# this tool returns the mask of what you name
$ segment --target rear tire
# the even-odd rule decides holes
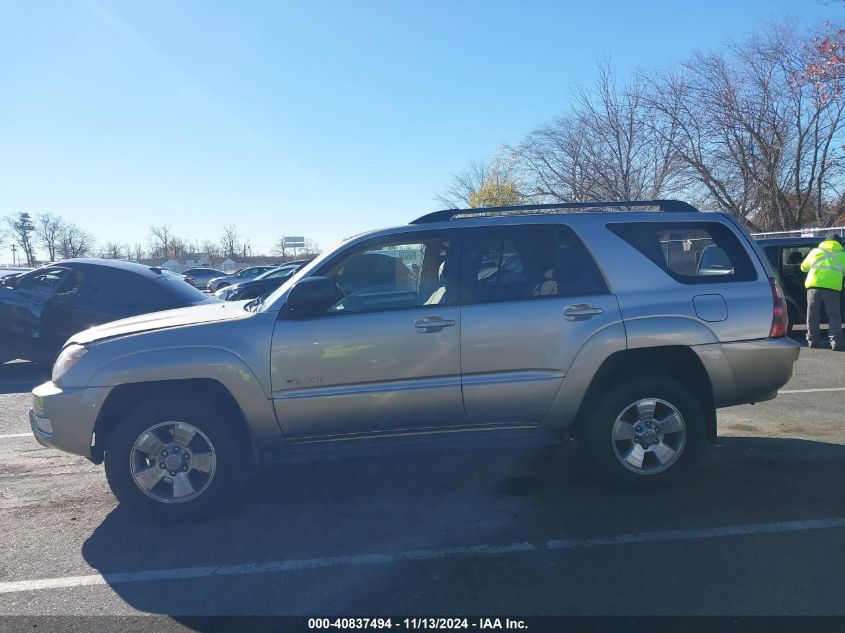
[[[593,411],[583,431],[588,461],[595,474],[612,485],[627,488],[643,488],[670,484],[683,477],[699,455],[706,442],[706,418],[699,399],[684,385],[672,379],[660,377],[629,380],[612,388],[594,403]]]
[[[143,402],[126,413],[117,423],[107,442],[104,461],[107,480],[120,505],[154,523],[200,520],[227,508],[234,494],[239,491],[254,469],[252,456],[237,427],[240,421],[209,403],[182,397],[170,397],[156,401]]]

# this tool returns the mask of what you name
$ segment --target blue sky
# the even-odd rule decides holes
[[[79,0],[36,1],[0,0],[0,216],[20,211],[60,213],[105,241],[146,243],[150,224],[171,223],[175,232],[189,239],[217,239],[223,224],[235,223],[257,250],[268,249],[281,234],[313,236],[324,248],[343,237],[370,228],[401,223],[438,207],[434,198],[469,161],[487,158],[502,143],[519,141],[527,132],[562,110],[575,85],[593,81],[596,60],[609,57],[622,77],[634,67],[660,67],[683,58],[694,49],[716,49],[730,37],[742,37],[766,20],[787,18],[810,26],[844,17],[841,3],[814,0],[600,1],[556,2],[311,0],[307,1]],[[4,246],[0,262],[11,258]]]

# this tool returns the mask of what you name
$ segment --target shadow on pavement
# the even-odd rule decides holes
[[[299,465],[261,476],[241,501],[218,520],[197,524],[162,526],[140,523],[117,507],[84,543],[82,555],[101,574],[306,559],[471,545],[492,545],[679,529],[689,529],[845,516],[842,503],[845,486],[845,446],[793,439],[721,438],[705,456],[694,477],[670,489],[635,493],[606,489],[583,473],[572,446],[532,453],[402,457]],[[419,613],[473,613],[503,610],[505,596],[472,589],[474,584],[510,587],[509,565],[524,555],[434,560],[427,563],[379,564],[198,580],[114,583],[111,589],[136,610],[165,614],[372,614],[409,611]],[[622,565],[598,571],[591,555],[574,553],[566,573],[578,578],[602,573],[623,583],[629,571]],[[447,579],[462,586],[442,605],[436,598]],[[543,607],[520,601],[527,613]],[[485,566],[483,578],[474,576],[477,565]],[[662,573],[692,573],[670,567]],[[534,582],[542,583],[542,568]]]

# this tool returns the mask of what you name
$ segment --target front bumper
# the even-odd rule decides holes
[[[724,407],[764,401],[774,398],[778,390],[788,382],[792,375],[794,362],[798,359],[800,348],[798,343],[788,338],[765,339],[695,346],[692,348],[699,356],[710,378],[716,407]]]
[[[29,413],[29,420],[35,438],[41,445],[90,458],[94,427],[102,405],[110,389],[106,387],[84,388],[60,388],[52,382],[46,382],[32,390],[32,406]]]

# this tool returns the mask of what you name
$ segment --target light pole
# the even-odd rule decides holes
[[[13,244],[11,248],[13,257],[13,267],[17,266],[16,253],[17,250],[16,245]]]

